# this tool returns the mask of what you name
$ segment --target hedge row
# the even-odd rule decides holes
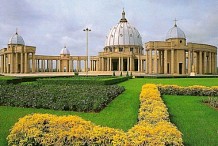
[[[93,111],[97,112],[102,109],[116,97],[126,89],[117,85],[69,85],[51,85],[29,84],[18,84],[16,85],[0,85],[0,105],[8,106],[23,107],[39,108],[59,110],[82,111],[87,111],[85,112]]]
[[[200,96],[218,96],[218,86],[214,86],[210,87],[195,85],[196,86],[183,87],[176,85],[158,85],[159,91],[160,89],[161,94],[170,95],[183,95]]]
[[[129,79],[129,77],[120,77],[110,78],[94,77],[73,77],[71,78],[50,78],[38,79],[37,82],[44,85],[48,84],[63,85],[71,85],[80,84],[84,84],[88,85],[87,84],[91,85],[95,84],[100,85],[110,85],[119,83],[125,81]]]
[[[163,146],[168,145],[182,145],[182,138],[181,134],[174,125],[169,122],[169,117],[167,112],[166,107],[160,97],[160,93],[155,85],[144,85],[140,97],[140,101],[139,120],[137,124],[126,133],[121,130],[105,127],[97,126],[89,121],[86,121],[76,116],[64,116],[60,117],[52,115],[44,114],[38,114],[28,115],[22,118],[13,126],[7,139],[10,146],[15,145],[38,145],[45,146],[59,145],[63,146],[76,145],[104,145],[127,146],[131,146],[140,145],[138,146],[153,145]]]

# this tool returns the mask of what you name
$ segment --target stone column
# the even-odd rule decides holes
[[[205,50],[204,52],[204,74],[208,73],[207,72],[207,55],[206,57],[207,52]]]
[[[106,71],[105,70],[104,58],[102,56],[102,71]]]
[[[186,54],[186,50],[184,50],[184,57],[183,70],[183,74],[187,74],[187,69],[186,65],[187,63]],[[174,61],[175,63],[175,60]]]
[[[149,64],[149,63],[148,59],[149,61],[148,56],[148,50],[146,50],[146,74],[150,73],[149,72],[148,68]]]
[[[121,57],[121,71],[123,71],[123,57]]]
[[[140,69],[140,54],[137,59],[138,65],[138,72],[142,71]]]
[[[109,71],[109,58],[108,57],[106,58],[107,62],[107,71]]]
[[[199,74],[202,74],[202,51],[200,51],[199,54]]]
[[[209,73],[211,73],[211,52],[209,52]]]
[[[6,55],[4,53],[4,73],[7,73],[7,66],[6,59]]]
[[[69,68],[68,72],[71,72],[71,67],[72,63],[70,59],[68,60],[69,64],[68,62],[69,67],[67,68]],[[85,62],[85,64],[86,64],[86,63]]]
[[[59,65],[58,63],[59,67],[59,72],[62,72],[61,67],[61,60],[59,60]],[[78,66],[78,61],[77,64]]]
[[[96,71],[99,71],[99,62],[100,61],[96,60]]]
[[[28,53],[25,53],[25,57],[24,66],[24,72],[27,73],[28,71]]]
[[[87,72],[87,65],[86,60],[84,60],[84,64],[85,66],[84,71]]]
[[[4,55],[1,55],[1,73],[4,73]]]
[[[119,60],[118,71],[121,71],[121,58],[119,56]]]
[[[19,72],[23,73],[24,71],[24,62],[23,55],[25,54],[21,53],[21,71]]]
[[[81,60],[79,60],[79,71],[81,71]]]
[[[188,74],[192,73],[191,72],[191,66],[192,62],[191,55],[191,51],[189,49],[188,54]]]
[[[211,52],[211,72],[213,75],[214,71],[214,60],[215,62],[214,58],[214,54],[215,53]]]
[[[167,60],[168,62],[167,57],[167,50],[164,50],[164,74],[168,74],[167,65]]]
[[[171,74],[174,74],[174,49],[171,49]]]
[[[127,57],[127,71],[129,71],[129,67],[130,63],[129,59],[131,58]]]
[[[132,66],[132,57],[130,57],[130,71],[133,71]]]
[[[44,60],[42,58],[41,63],[41,72],[44,72]]]
[[[110,56],[110,66],[109,70],[112,71],[112,58]]]
[[[15,73],[18,73],[18,53],[16,53],[15,56]]]
[[[217,74],[217,53],[215,53],[215,74]]]
[[[35,59],[35,72],[38,72],[38,59]]]
[[[93,66],[94,64],[92,63],[94,63],[92,59],[90,62],[90,71],[94,71],[93,70],[94,67]]]
[[[53,60],[49,60],[52,62],[50,62],[51,64],[50,68],[51,66],[51,72],[53,72]]]
[[[13,61],[14,57],[13,51],[10,56],[10,73],[14,73],[14,59]]]
[[[154,52],[154,65],[153,63],[154,70],[154,74],[157,74],[157,49],[155,49]]]
[[[158,56],[159,54],[158,63],[158,73],[161,73],[161,51],[159,50]]]
[[[140,69],[142,73],[143,71],[143,60],[141,59],[140,63],[141,67]]]
[[[76,69],[78,73],[79,71],[79,60],[77,60],[77,66]]]
[[[57,73],[58,71],[58,60],[54,60],[56,61],[56,67],[55,68]]]
[[[92,60],[92,71],[96,71],[96,61],[94,60]]]
[[[32,53],[32,73],[35,73],[35,53]]]
[[[149,52],[149,74],[152,74],[152,49],[150,49]]]

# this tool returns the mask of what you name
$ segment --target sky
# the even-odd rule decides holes
[[[91,29],[89,33],[89,55],[96,55],[103,50],[107,34],[109,33],[110,29],[118,23],[121,17],[121,14],[124,8],[128,22],[138,30],[142,37],[143,44],[149,41],[164,41],[168,30],[174,26],[174,18],[178,19],[177,24],[185,33],[187,42],[201,43],[213,45],[218,47],[218,1],[214,0],[0,0],[0,48],[6,47],[9,39],[18,29],[18,34],[22,36],[27,46],[36,46],[36,55],[59,55],[62,48],[66,45],[72,56],[82,55],[86,55],[86,33],[82,30],[87,27]]]

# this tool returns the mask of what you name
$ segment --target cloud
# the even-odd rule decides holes
[[[72,55],[85,55],[86,39],[86,35],[83,31],[84,28],[88,27],[92,30],[89,34],[89,47],[91,55],[98,55],[98,52],[103,51],[106,36],[110,29],[120,21],[122,9],[125,8],[126,13],[126,17],[130,24],[137,28],[141,35],[144,43],[155,40],[164,40],[168,31],[174,24],[173,20],[176,18],[180,21],[176,22],[180,28],[185,32],[188,41],[203,43],[209,43],[218,46],[217,36],[218,32],[217,26],[218,22],[216,15],[218,12],[218,2],[211,0],[206,1],[200,0],[201,1],[192,0],[188,1],[178,0],[167,0],[163,2],[154,0],[139,1],[125,0],[79,0],[45,0],[9,0],[1,0],[0,11],[0,47],[2,48],[6,46],[9,39],[18,27],[19,34],[23,37],[27,45],[35,45],[37,48],[37,54],[53,55],[58,55],[65,44],[66,44]]]

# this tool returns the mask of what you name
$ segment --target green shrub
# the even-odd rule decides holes
[[[126,77],[129,77],[128,71],[127,70]]]
[[[33,84],[18,84],[16,85],[0,85],[0,105],[8,106],[23,107],[39,108],[50,109],[60,110],[81,111],[93,111],[98,112],[103,108],[117,96],[124,91],[124,87],[120,87],[116,85],[62,85],[56,84],[51,85]]]
[[[52,84],[59,85],[77,85],[75,84],[82,85],[110,85],[119,83],[125,81],[129,79],[128,77],[73,77],[71,78],[50,78],[38,79],[37,82],[44,85]]]
[[[115,74],[115,71],[113,71],[113,76],[117,76]]]
[[[74,72],[75,77],[76,76],[79,76],[79,72]]]

